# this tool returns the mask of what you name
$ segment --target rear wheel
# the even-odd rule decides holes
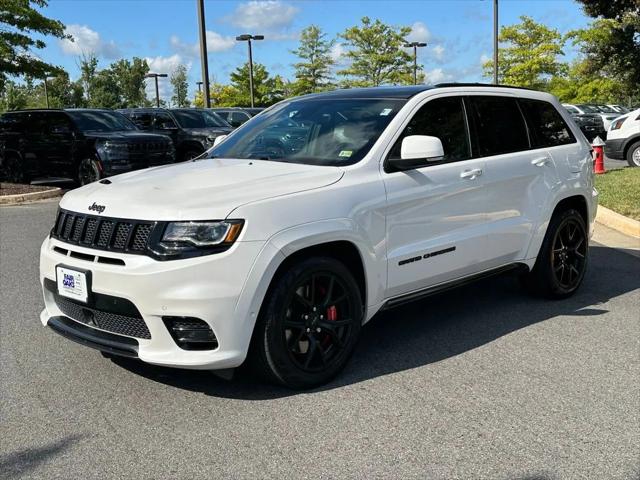
[[[250,359],[256,369],[268,380],[294,388],[310,388],[327,382],[344,367],[355,347],[361,328],[363,312],[362,300],[358,286],[352,275],[344,265],[334,259],[317,257],[305,260],[289,269],[274,282],[266,298],[255,328]]]
[[[96,159],[88,158],[84,158],[80,163],[78,169],[78,183],[82,186],[100,180],[101,176],[101,172]]]
[[[631,145],[627,153],[627,158],[628,164],[632,167],[640,167],[640,140]]]
[[[29,183],[28,176],[24,165],[20,158],[15,156],[10,156],[5,159],[4,165],[4,175],[6,179],[9,183],[13,183],[24,184]]]
[[[556,215],[552,218],[533,270],[523,278],[523,282],[530,291],[551,298],[565,298],[573,294],[579,287],[584,277],[588,261],[588,236],[585,223],[579,212],[574,209],[569,209]]]

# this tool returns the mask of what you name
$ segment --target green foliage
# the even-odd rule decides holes
[[[327,90],[332,86],[331,81],[331,68],[335,62],[331,56],[330,51],[334,41],[326,41],[326,35],[317,25],[311,25],[303,30],[301,34],[299,47],[291,52],[302,60],[294,64],[296,80],[291,88],[294,95],[299,95]]]
[[[569,67],[568,74],[564,76],[556,76],[551,79],[547,87],[548,91],[559,98],[564,103],[624,103],[620,99],[626,99],[623,86],[619,81],[602,76],[594,76],[585,67],[585,62],[578,60]]]
[[[171,100],[174,106],[181,107],[190,107],[190,102],[187,97],[188,95],[188,89],[187,70],[184,65],[180,64],[172,74],[170,79],[173,89],[173,94]]]
[[[549,77],[565,74],[567,66],[558,59],[563,55],[564,39],[558,31],[536,22],[528,16],[521,16],[518,24],[504,26],[500,29],[499,40],[502,45],[499,50],[498,59],[499,63],[498,74],[499,83],[510,85],[543,89],[547,84]],[[483,65],[485,77],[493,77],[493,61],[488,61]]]
[[[406,83],[407,75],[412,73],[413,65],[412,56],[401,48],[405,43],[405,38],[412,30],[408,27],[394,27],[383,23],[379,20],[372,21],[367,17],[362,17],[361,25],[350,27],[339,36],[345,41],[345,45],[348,49],[345,55],[350,63],[348,67],[336,73],[346,78],[343,86],[378,86],[386,84]]]
[[[145,87],[145,76],[149,71],[149,67],[146,60],[137,57],[133,57],[132,61],[124,59],[119,60],[113,63],[109,67],[113,74],[111,78],[115,78],[116,83],[120,92],[120,108],[137,107],[144,106],[147,102]]]
[[[61,22],[47,18],[40,13],[34,7],[43,8],[47,6],[47,0],[2,0],[0,8],[0,92],[4,91],[4,85],[9,76],[15,77],[27,75],[38,78],[44,78],[44,76],[63,72],[60,68],[43,61],[33,55],[32,50],[46,47],[44,40],[33,38],[33,34],[53,36],[59,38],[71,38],[64,33],[64,26]]]

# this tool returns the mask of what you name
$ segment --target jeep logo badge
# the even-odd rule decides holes
[[[99,205],[94,202],[91,206],[88,207],[88,210],[91,211],[95,211],[101,214],[105,209],[106,207],[103,205]]]

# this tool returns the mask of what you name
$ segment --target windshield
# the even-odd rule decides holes
[[[96,131],[105,132],[129,130],[137,130],[137,127],[128,119],[123,115],[117,112],[101,111],[67,111],[80,131]]]
[[[578,107],[586,113],[601,113],[600,109],[594,106],[590,105],[578,105]]]
[[[307,98],[280,104],[262,113],[243,126],[226,140],[209,152],[209,158],[223,157],[228,158],[256,159],[329,166],[341,166],[354,164],[363,158],[405,102],[405,100],[389,99],[347,99]]]
[[[580,113],[579,110],[574,107],[566,105],[564,107],[569,113],[574,114],[578,114]]]
[[[183,128],[197,128],[220,127],[230,127],[230,125],[216,113],[204,110],[189,109],[191,110],[173,110],[172,112],[179,124]]]
[[[606,113],[614,113],[612,114],[620,113],[613,108],[606,105],[598,105],[597,107],[601,112]]]

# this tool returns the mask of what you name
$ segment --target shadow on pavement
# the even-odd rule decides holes
[[[17,478],[29,473],[40,465],[51,460],[65,451],[80,440],[84,436],[80,435],[72,435],[39,448],[30,448],[5,455],[0,456],[0,474],[3,479]]]
[[[333,389],[393,373],[424,366],[456,356],[489,343],[507,334],[540,322],[551,321],[560,316],[580,316],[586,321],[609,311],[598,306],[611,299],[640,288],[640,261],[617,250],[601,246],[591,246],[589,271],[581,288],[572,298],[559,301],[531,298],[522,291],[514,275],[506,275],[489,279],[376,315],[364,328],[359,344],[346,369],[327,385],[304,393]],[[118,358],[113,361],[127,370],[161,383],[218,397],[251,400],[264,400],[295,395],[301,392],[263,384],[244,372],[232,381],[225,381],[216,377],[209,372],[180,370],[152,366],[141,362]]]

